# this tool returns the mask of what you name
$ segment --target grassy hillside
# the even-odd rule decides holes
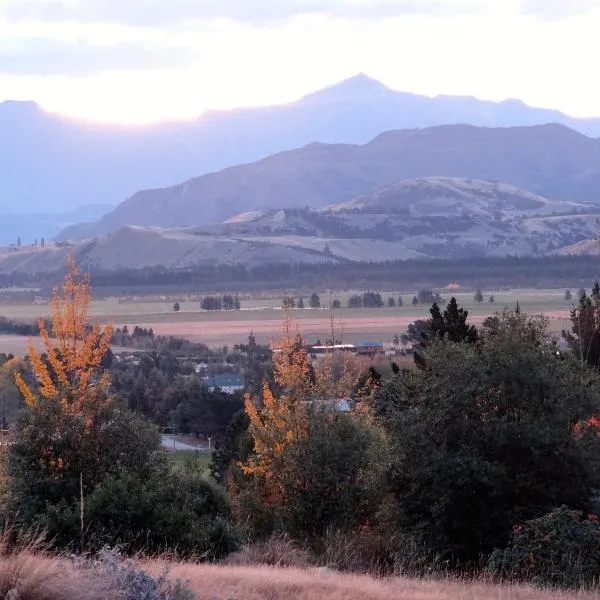
[[[367,576],[343,574],[317,569],[276,568],[263,566],[226,566],[155,562],[146,564],[143,569],[157,578],[167,572],[169,581],[183,581],[192,594],[180,592],[173,595],[164,592],[159,596],[146,594],[152,587],[152,581],[145,580],[141,571],[131,565],[123,566],[130,577],[121,579],[105,567],[77,568],[71,561],[61,558],[53,558],[33,552],[0,556],[0,597],[22,600],[114,600],[120,598],[164,598],[204,600],[500,600],[593,600],[598,594],[581,592],[554,592],[522,586],[463,582],[451,580],[428,581],[404,578],[378,579]],[[135,588],[136,595],[130,595]]]

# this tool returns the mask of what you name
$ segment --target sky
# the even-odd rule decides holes
[[[496,101],[515,97],[535,106],[559,109],[574,116],[600,116],[600,89],[597,58],[600,54],[600,0],[0,0],[0,100],[34,100],[47,110],[89,120],[134,123],[193,118],[207,110],[285,103],[362,71],[394,89],[428,95],[466,95]]]

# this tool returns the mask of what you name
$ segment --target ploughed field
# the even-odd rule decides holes
[[[260,344],[279,337],[283,315],[281,307],[283,294],[266,293],[262,295],[241,296],[241,311],[201,311],[199,297],[190,298],[186,295],[101,299],[93,303],[92,314],[100,321],[109,321],[118,327],[125,325],[132,326],[152,327],[156,334],[183,337],[212,346],[231,345],[245,341],[252,330]],[[334,322],[337,336],[347,343],[365,340],[390,343],[396,335],[404,334],[409,324],[417,319],[428,318],[429,305],[412,306],[411,301],[416,292],[410,291],[380,291],[386,307],[351,309],[346,307],[350,296],[362,292],[352,291],[331,294],[333,299],[339,299],[343,308],[334,311]],[[469,311],[470,321],[476,324],[505,307],[514,307],[517,301],[523,311],[536,314],[543,313],[549,318],[551,331],[559,332],[569,326],[569,311],[576,304],[577,290],[571,290],[573,298],[569,302],[564,299],[565,289],[483,291],[484,302],[475,303],[473,291],[441,290],[441,296],[447,301],[452,295],[456,296],[458,303]],[[327,338],[332,327],[329,308],[312,309],[293,309],[293,315],[308,342]],[[0,307],[0,315],[13,320],[31,321],[41,316],[47,316],[50,307],[42,303],[2,303]],[[21,354],[25,351],[27,339],[19,336],[0,336],[0,351]],[[403,306],[387,307],[388,297],[394,297],[396,301],[402,296]],[[328,307],[330,297],[328,293],[320,293],[321,304]],[[177,301],[180,306],[180,312],[174,312],[173,305]],[[302,295],[307,308],[310,293]],[[489,295],[494,295],[495,303],[489,303]]]

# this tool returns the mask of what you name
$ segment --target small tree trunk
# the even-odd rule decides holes
[[[81,544],[83,544],[84,520],[84,500],[83,483],[83,479],[81,471],[80,474],[80,530]]]

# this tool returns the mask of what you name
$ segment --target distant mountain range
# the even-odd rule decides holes
[[[593,236],[600,211],[600,205],[549,199],[504,183],[461,178],[434,177],[400,181],[346,202],[319,209],[300,208],[258,211],[238,215],[221,224],[179,229],[128,226],[97,238],[67,245],[63,243],[45,248],[20,248],[0,253],[0,275],[24,275],[34,280],[37,274],[57,273],[63,269],[67,255],[74,254],[78,262],[93,273],[153,269],[171,272],[202,266],[237,265],[252,266],[277,263],[307,263],[387,260],[430,257],[447,258],[517,255],[543,255],[559,252],[569,253],[571,246]]]
[[[262,160],[202,176],[171,187],[138,192],[95,223],[67,228],[58,239],[80,239],[108,233],[126,225],[169,227],[201,226],[220,222],[242,212],[275,208],[322,208],[328,205],[346,201],[402,179],[430,177],[456,177],[502,181],[552,199],[583,202],[600,203],[600,140],[591,138],[558,124],[504,128],[485,128],[466,125],[449,125],[430,128],[392,131],[381,134],[365,145],[312,143],[300,149],[279,153]]]
[[[14,206],[12,212],[5,214],[0,214],[0,244],[17,244],[20,240],[21,244],[34,244],[36,240],[40,243],[43,239],[50,240],[58,232],[71,225],[84,221],[97,220],[110,211],[113,207],[109,205],[85,205],[64,213],[54,212],[28,213],[18,213],[19,206]]]
[[[49,114],[30,102],[5,102],[0,105],[0,213],[65,213],[81,205],[115,205],[142,189],[170,186],[197,176],[238,164],[255,161],[281,151],[295,148],[314,142],[362,144],[387,130],[462,123],[491,127],[561,123],[590,136],[600,136],[600,119],[574,119],[556,111],[532,108],[516,100],[495,103],[469,98],[442,96],[432,98],[394,91],[363,75],[358,76],[309,95],[290,105],[211,112],[194,121],[131,127],[91,124]],[[231,215],[244,209],[245,205],[231,206]],[[40,237],[43,233],[30,231],[30,237]]]

